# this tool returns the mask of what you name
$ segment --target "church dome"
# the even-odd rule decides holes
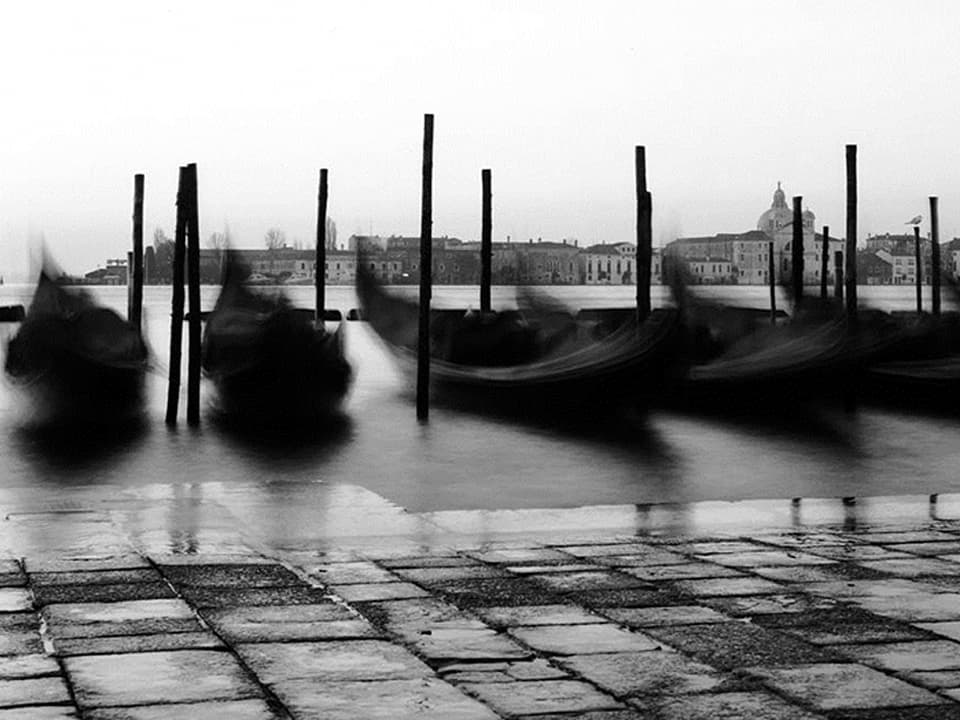
[[[781,183],[779,181],[773,196],[773,202],[770,208],[761,215],[757,224],[757,229],[762,231],[771,237],[781,228],[792,222],[793,216],[792,210],[788,207],[785,194],[781,187]]]

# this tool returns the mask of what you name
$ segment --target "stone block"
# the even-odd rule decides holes
[[[506,684],[488,683],[463,683],[462,687],[501,714],[512,717],[557,712],[573,714],[606,709],[620,709],[624,707],[613,698],[597,690],[587,683],[569,680],[548,680]]]
[[[560,664],[607,691],[618,696],[677,694],[715,692],[724,689],[733,689],[738,683],[730,676],[722,673],[709,666],[689,659],[677,653],[667,652],[620,652],[611,654],[595,654],[575,656],[559,659]]]
[[[540,652],[556,655],[578,655],[600,653],[646,651],[654,651],[663,649],[661,643],[645,635],[627,630],[610,623],[603,624],[585,625],[518,627],[509,629],[509,633],[527,645]]]

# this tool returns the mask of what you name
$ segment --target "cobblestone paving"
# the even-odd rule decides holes
[[[408,536],[335,545],[254,547],[227,531],[183,552],[154,552],[152,541],[114,535],[114,545],[100,554],[53,552],[0,559],[0,718],[105,720],[171,718],[258,720],[270,718],[487,720],[498,718],[624,720],[688,720],[721,718],[858,720],[867,718],[960,719],[960,521],[933,520],[923,524],[823,525],[789,531],[727,532],[698,537],[607,533],[508,535],[483,542],[449,533],[422,542]]]

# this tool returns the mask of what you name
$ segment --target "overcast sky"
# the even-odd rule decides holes
[[[844,225],[844,144],[859,144],[860,234],[905,231],[904,221],[927,210],[927,196],[940,195],[942,239],[960,235],[960,3],[947,1],[661,2],[616,1],[392,2],[43,2],[5,3],[0,35],[0,276],[26,271],[30,240],[42,236],[66,270],[81,273],[125,253],[130,244],[133,174],[146,173],[146,235],[159,226],[172,235],[177,167],[190,161],[198,164],[202,236],[229,226],[239,247],[261,247],[265,230],[274,226],[309,245],[315,232],[317,170],[330,168],[330,215],[337,222],[341,242],[351,233],[418,234],[423,113],[435,113],[434,232],[469,239],[480,235],[480,168],[493,169],[495,239],[578,238],[581,244],[634,239],[633,146],[646,144],[656,245],[676,237],[753,229],[779,180],[840,235]]]

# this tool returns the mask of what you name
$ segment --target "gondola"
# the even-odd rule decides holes
[[[675,353],[679,327],[677,314],[671,310],[656,310],[640,328],[631,320],[598,340],[588,327],[560,321],[554,316],[548,321],[516,311],[484,314],[472,312],[433,311],[431,325],[431,378],[435,398],[457,406],[515,413],[532,417],[575,415],[584,421],[599,412],[609,413],[632,405],[658,384]],[[416,367],[418,305],[386,292],[361,264],[357,279],[357,289],[364,316],[412,377]]]
[[[43,270],[23,323],[7,345],[5,371],[14,383],[22,388],[29,399],[34,422],[41,425],[112,425],[125,423],[141,414],[143,408],[145,375],[149,364],[148,350],[139,330],[110,309],[98,306],[87,292],[78,289],[64,290]]]
[[[213,311],[207,317],[203,336],[201,362],[204,373],[216,387],[215,410],[221,420],[240,426],[281,432],[337,418],[350,384],[352,372],[344,353],[342,320],[334,331],[327,331],[325,320],[314,321],[312,314],[294,308],[283,294],[254,293],[241,283],[246,269],[230,258],[226,264],[222,289]]]

